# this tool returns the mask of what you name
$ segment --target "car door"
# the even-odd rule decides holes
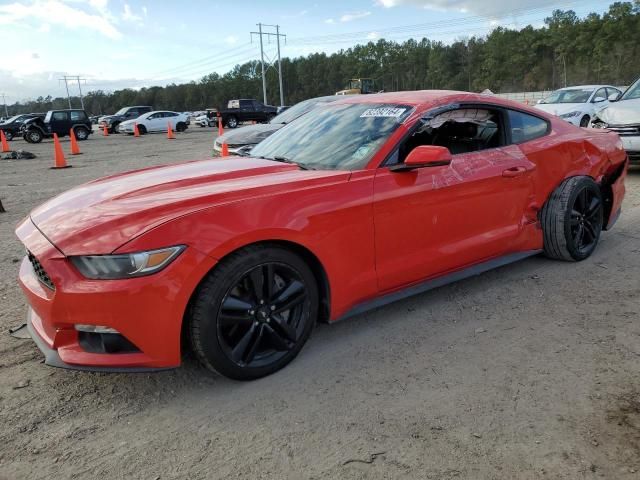
[[[516,145],[509,145],[508,116],[503,111],[491,110],[499,121],[496,145],[477,151],[453,152],[452,164],[394,173],[387,165],[377,169],[374,185],[374,208],[376,267],[380,291],[386,291],[465,267],[515,251],[525,224],[535,223],[535,212],[527,216],[527,207],[532,196],[531,174],[535,167]],[[411,140],[407,138],[394,155],[399,155]]]
[[[163,119],[163,125],[164,123],[162,130],[165,131],[167,130],[167,125],[170,124],[172,130],[175,130],[178,117],[178,114],[175,112],[164,112]]]
[[[148,131],[156,132],[163,130],[164,118],[164,112],[157,112],[148,117]]]
[[[61,135],[68,135],[71,127],[70,119],[69,115],[69,111],[57,111],[53,112],[51,120],[51,133],[56,133],[60,136]]]
[[[238,119],[241,121],[252,120],[255,115],[255,111],[252,100],[239,100],[239,110]]]

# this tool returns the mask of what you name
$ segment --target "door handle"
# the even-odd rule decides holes
[[[505,177],[510,178],[519,176],[524,174],[528,172],[529,171],[526,167],[522,166],[517,166],[505,170],[502,172],[502,176]]]

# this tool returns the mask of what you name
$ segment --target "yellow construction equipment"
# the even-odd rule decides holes
[[[348,86],[343,90],[336,92],[336,95],[368,94],[375,93],[374,88],[374,83],[373,79],[369,78],[358,78],[349,80]]]

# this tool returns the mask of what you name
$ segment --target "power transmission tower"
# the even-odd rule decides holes
[[[5,117],[8,117],[8,111],[6,102],[5,95],[3,92],[1,95],[2,95],[3,102],[5,113]]]
[[[77,75],[72,76],[68,75],[64,75],[63,78],[59,79],[60,81],[64,81],[68,99],[69,108],[71,109],[73,108],[71,103],[68,84],[68,81],[72,80],[76,80],[78,85],[81,104],[82,109],[84,110],[84,105],[82,92],[81,87],[81,81],[85,81],[87,80]]]
[[[277,47],[278,76],[279,80],[280,100],[280,105],[284,106],[283,82],[282,75],[280,45],[280,37],[284,37],[286,42],[286,34],[279,34],[279,25],[270,25],[259,23],[258,26],[259,27],[258,32],[250,32],[252,42],[253,40],[253,35],[258,35],[260,40],[261,60],[262,79],[263,87],[263,93],[264,103],[267,104],[266,79],[266,71],[271,67],[275,68],[275,58],[267,58],[268,62],[266,70],[265,68],[265,57],[263,36],[267,36],[267,41],[270,42],[271,37],[276,37]],[[263,31],[263,27],[275,28],[275,33]]]

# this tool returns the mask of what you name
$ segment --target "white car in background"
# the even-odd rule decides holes
[[[544,99],[538,102],[536,108],[557,116],[568,122],[581,127],[587,127],[597,111],[606,106],[610,100],[615,100],[621,96],[622,92],[616,87],[608,85],[585,85],[563,88],[555,91]]]
[[[171,125],[171,129],[180,132],[186,131],[190,122],[189,119],[185,114],[171,111],[152,111],[142,115],[135,119],[122,122],[119,126],[120,133],[134,134],[134,125],[137,124],[139,133],[144,134],[150,132],[167,132],[169,123]]]

